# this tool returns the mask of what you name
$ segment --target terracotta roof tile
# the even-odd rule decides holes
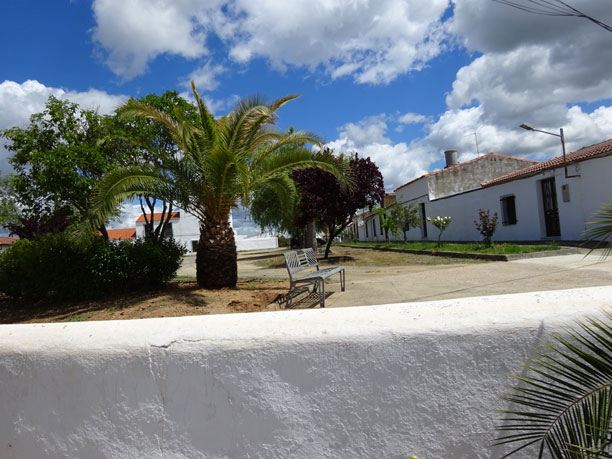
[[[113,239],[117,240],[122,239],[131,239],[136,238],[136,228],[124,228],[120,229],[107,229],[109,239]]]
[[[425,174],[406,183],[402,185],[394,190],[396,192],[400,189],[421,179],[446,171],[472,163],[479,161],[492,156],[505,158],[523,161],[531,163],[538,164],[538,162],[536,161],[495,153],[489,153],[489,154],[467,161],[442,169]]]
[[[154,221],[161,221],[162,214],[160,213],[155,213],[153,214],[154,218]],[[180,218],[180,212],[176,211],[178,212],[172,212],[171,219],[170,217],[171,220]],[[141,214],[136,221],[137,223],[144,222],[145,222],[145,218],[144,214]],[[149,214],[148,216],[147,214],[147,218],[150,218]]]
[[[564,166],[563,156],[559,156],[546,161],[540,162],[529,167],[515,171],[486,182],[482,184],[485,187],[531,176],[546,170]],[[585,160],[611,155],[612,153],[612,139],[611,139],[589,146],[585,147],[573,152],[566,154],[566,158],[567,164],[571,164]]]
[[[0,245],[8,245],[12,244],[18,240],[19,240],[19,238],[13,237],[0,236]]]

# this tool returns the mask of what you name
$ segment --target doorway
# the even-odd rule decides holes
[[[544,217],[547,237],[560,237],[560,225],[556,191],[555,177],[541,181]]]

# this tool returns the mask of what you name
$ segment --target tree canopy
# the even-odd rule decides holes
[[[291,176],[298,186],[301,197],[299,220],[298,224],[305,225],[308,220],[315,219],[328,230],[328,240],[324,258],[328,257],[332,240],[340,234],[351,222],[353,217],[359,209],[370,208],[382,202],[384,197],[384,184],[382,175],[375,163],[368,158],[359,158],[357,154],[349,162],[349,173],[352,180],[352,187],[342,186],[335,176],[322,169],[310,168],[292,171]],[[330,152],[323,153],[330,156]]]
[[[274,129],[277,117],[276,112],[284,105],[298,96],[292,95],[268,103],[257,95],[241,100],[229,114],[217,119],[211,114],[192,83],[198,114],[196,121],[189,120],[188,113],[176,106],[171,116],[156,108],[134,100],[129,101],[124,108],[124,116],[132,118],[144,117],[162,125],[167,129],[179,149],[171,155],[160,154],[158,150],[148,150],[159,160],[154,164],[141,164],[113,171],[106,175],[97,188],[94,197],[94,217],[90,222],[90,227],[99,223],[123,200],[145,195],[175,202],[199,219],[201,231],[196,260],[198,285],[210,288],[233,287],[237,281],[237,260],[234,233],[228,221],[231,209],[239,203],[249,206],[254,191],[268,186],[289,201],[295,196],[288,184],[287,172],[296,168],[321,167],[338,174],[342,167],[335,159],[300,148],[284,150],[282,154],[277,154],[282,147],[302,142],[320,143],[320,137],[305,131],[281,133]]]
[[[91,204],[91,193],[94,186],[106,173],[126,161],[126,150],[117,142],[102,142],[114,130],[111,117],[100,115],[94,111],[81,109],[77,104],[50,96],[43,112],[33,114],[27,127],[23,128],[17,127],[1,130],[0,136],[8,141],[4,146],[13,154],[9,161],[15,172],[10,179],[11,192],[19,205],[20,217],[30,220],[40,218],[53,220],[58,214],[77,222],[86,218]],[[100,230],[105,231],[103,221]]]

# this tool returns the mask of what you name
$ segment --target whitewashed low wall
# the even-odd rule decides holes
[[[497,410],[505,407],[499,400],[511,372],[520,372],[520,364],[542,337],[589,314],[597,316],[612,305],[612,287],[462,299],[435,302],[351,308],[124,321],[59,324],[0,326],[0,458],[371,458],[498,458],[502,452],[490,446]]]
[[[268,249],[278,248],[278,237],[261,237],[259,238],[236,238],[237,251],[259,250]]]

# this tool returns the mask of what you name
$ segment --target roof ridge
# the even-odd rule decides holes
[[[539,165],[538,161],[521,158],[509,155],[506,155],[493,152],[489,153],[463,162],[434,171],[427,173],[416,178],[398,187],[393,190],[395,192],[400,189],[418,180],[435,175],[439,173],[472,163],[492,156],[496,156],[511,159],[534,163]]]
[[[601,156],[606,156],[612,154],[612,138],[604,141],[580,148],[565,155],[565,161],[563,155],[556,156],[523,169],[517,170],[504,175],[480,184],[484,187],[509,181],[520,178],[526,178],[539,172],[585,160],[592,159]]]

